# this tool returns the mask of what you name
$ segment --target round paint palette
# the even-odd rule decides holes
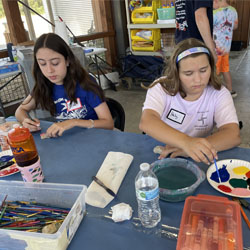
[[[225,160],[217,161],[218,170],[220,175],[220,182],[219,180],[215,165],[213,164],[208,168],[207,173],[207,179],[211,186],[220,192],[231,196],[245,198],[250,198],[250,162],[245,161],[236,159],[229,159]]]

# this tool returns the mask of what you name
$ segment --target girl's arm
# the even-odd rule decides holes
[[[239,145],[241,143],[240,132],[238,124],[234,123],[230,123],[222,126],[216,132],[211,135],[207,137],[207,140],[214,146],[217,151],[221,151],[229,149]]]
[[[212,53],[216,63],[217,60],[217,56],[215,52],[215,47],[213,39],[211,33],[210,25],[209,20],[207,14],[207,8],[205,7],[204,7],[197,9],[195,12],[195,18],[196,24],[203,40],[206,45],[208,46]]]
[[[95,108],[94,109],[98,117],[98,120],[92,120],[72,119],[53,124],[53,125],[49,127],[46,133],[48,136],[52,137],[61,136],[65,130],[72,129],[70,128],[77,127],[92,128],[92,127],[96,128],[113,129],[114,127],[114,122],[106,102],[103,102]]]
[[[16,118],[24,127],[29,128],[30,131],[37,131],[41,129],[40,126],[40,121],[37,119],[31,119],[29,115],[29,113],[30,111],[35,109],[35,101],[31,95],[28,95],[26,99],[23,102],[17,109],[15,113],[15,116]]]
[[[157,140],[167,144],[172,147],[177,148],[184,152],[184,154],[190,157],[194,160],[198,162],[203,162],[207,164],[214,161],[212,160],[217,157],[217,153],[216,150],[212,144],[208,140],[204,138],[194,138],[187,135],[171,127],[165,123],[160,119],[160,115],[155,111],[150,109],[145,109],[142,114],[140,123],[139,128],[146,133]]]

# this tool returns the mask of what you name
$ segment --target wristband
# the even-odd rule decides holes
[[[92,125],[91,123],[91,126],[87,127],[89,129],[94,128],[94,120],[90,119],[88,120],[91,121]]]

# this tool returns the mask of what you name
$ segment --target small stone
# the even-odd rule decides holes
[[[42,228],[42,233],[52,234],[58,232],[56,231],[60,228],[61,224],[62,223],[52,223],[48,225],[47,225]]]

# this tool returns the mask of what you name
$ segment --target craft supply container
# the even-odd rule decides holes
[[[56,233],[50,234],[12,230],[0,229],[0,249],[9,249],[8,246],[11,246],[11,250],[18,250],[22,249],[29,250],[62,250],[67,249],[67,247],[71,241],[78,227],[86,212],[85,199],[86,186],[84,185],[63,184],[47,183],[27,183],[16,181],[0,181],[0,205],[6,196],[4,195],[8,195],[6,200],[15,201],[34,201],[52,206],[66,208],[71,208],[69,213]]]
[[[202,249],[225,249],[229,250],[234,249],[241,250],[243,249],[241,220],[240,207],[237,202],[231,201],[224,197],[205,195],[200,194],[196,197],[192,196],[188,197],[185,202],[181,220],[180,229],[177,244],[177,250],[186,249],[184,250]]]
[[[39,157],[38,158],[38,154],[34,140],[34,139],[28,128],[20,127],[18,127],[13,129],[8,132],[8,140],[15,159],[18,166],[22,167],[27,166],[29,166],[37,162]]]

